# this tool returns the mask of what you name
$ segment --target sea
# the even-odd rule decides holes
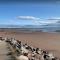
[[[60,24],[53,24],[55,25],[49,24],[51,25],[0,25],[0,31],[9,30],[10,32],[10,30],[14,31],[18,31],[19,33],[19,31],[28,32],[37,32],[41,31],[42,32],[49,32],[56,33],[60,32]]]

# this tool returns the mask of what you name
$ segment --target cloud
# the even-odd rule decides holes
[[[40,23],[38,22],[42,19],[32,16],[17,16],[17,19],[22,20],[27,20],[32,21],[33,24],[39,25]]]
[[[56,20],[60,20],[60,17],[52,17],[50,18],[47,19]]]
[[[58,23],[59,20],[60,22],[60,18],[58,17],[49,18],[45,19],[41,19],[33,16],[18,16],[17,19],[24,20],[29,20],[33,22],[31,23],[38,25],[42,25],[53,24]]]
[[[31,16],[18,16],[17,19],[26,20],[40,20],[40,18],[38,18]]]

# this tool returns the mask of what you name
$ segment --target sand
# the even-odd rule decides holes
[[[52,33],[40,32],[36,32],[28,33],[18,32],[20,33],[16,32],[0,32],[0,36],[5,37],[10,37],[8,38],[14,37],[19,40],[21,40],[24,44],[26,42],[30,45],[36,47],[38,47],[42,49],[46,49],[54,53],[55,56],[60,57],[60,34],[58,33]]]
[[[8,59],[7,52],[8,54],[7,45],[4,41],[0,41],[0,59],[3,60],[7,60]]]

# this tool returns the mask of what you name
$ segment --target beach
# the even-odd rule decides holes
[[[31,46],[38,47],[42,49],[45,49],[53,53],[54,55],[55,56],[60,58],[60,34],[58,33],[54,33],[40,32],[33,32],[29,33],[19,32],[20,33],[16,32],[12,32],[4,31],[5,32],[0,32],[0,37],[1,35],[4,39],[6,37],[11,38],[12,37],[18,40],[22,41],[22,43],[26,43]],[[0,50],[0,52],[1,52],[1,51]]]

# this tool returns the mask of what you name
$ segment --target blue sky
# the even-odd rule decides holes
[[[32,25],[39,24],[35,22],[38,21],[42,20],[46,23],[48,21],[45,22],[46,19],[49,19],[54,18],[52,19],[57,18],[59,18],[60,20],[60,4],[56,3],[58,4],[52,3],[36,3],[38,4],[34,3],[11,3],[13,4],[10,3],[6,4],[0,4],[0,24],[1,24],[5,25],[3,24],[10,25]],[[22,19],[21,17],[22,15]],[[49,22],[51,22],[50,20]],[[27,19],[27,17],[28,17],[28,18]],[[33,18],[34,18],[34,19],[33,20]],[[38,18],[40,19],[37,19]]]

